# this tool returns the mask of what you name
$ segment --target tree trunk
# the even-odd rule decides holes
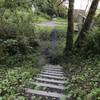
[[[85,34],[86,34],[87,31],[89,31],[92,21],[94,16],[99,3],[99,0],[93,0],[88,14],[84,24],[81,30],[77,39],[75,43],[75,46],[78,48],[80,48],[84,42],[86,38]]]
[[[69,4],[68,13],[68,26],[67,31],[66,44],[65,53],[68,54],[71,50],[72,52],[73,44],[73,39],[74,25],[73,19],[74,15],[73,17],[74,7],[74,0],[69,0]]]

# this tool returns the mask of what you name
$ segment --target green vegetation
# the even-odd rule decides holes
[[[34,14],[33,19],[33,23],[36,22],[34,23],[43,22],[51,21],[51,17],[48,15],[44,13],[39,11],[35,11]]]
[[[67,57],[62,57],[62,61],[61,65],[64,66],[65,71],[68,83],[66,84],[65,93],[66,94],[68,98],[76,100],[99,100],[100,98],[100,33],[100,27],[99,29],[100,21],[100,16],[97,16],[94,18],[95,22],[92,26],[90,30],[87,33],[86,37],[86,41],[84,41],[84,45],[78,50],[80,51],[75,50],[71,56]]]
[[[54,15],[58,16],[59,17],[65,18],[67,16],[67,8],[65,6],[62,5],[63,4],[59,5],[61,1],[60,0],[44,0],[44,2],[42,0],[34,0],[34,4],[36,8],[39,10],[39,11],[44,13],[50,16],[51,18]],[[59,6],[58,5],[59,5]]]
[[[36,23],[39,22],[47,22],[51,20],[44,18],[46,17],[40,17],[42,16],[38,17],[37,18]]]
[[[59,17],[54,21],[59,22],[61,22],[65,24],[68,24],[66,22],[68,21],[64,18]]]
[[[50,62],[54,64],[61,64],[64,68],[65,73],[67,78],[68,78],[68,83],[66,83],[65,93],[68,97],[69,99],[76,100],[99,100],[100,98],[100,18],[99,9],[94,17],[94,21],[91,26],[90,24],[92,23],[87,23],[88,25],[88,29],[81,31],[85,38],[80,39],[78,40],[83,40],[81,46],[76,46],[76,44],[75,43],[79,34],[73,30],[73,20],[69,10],[69,17],[70,21],[66,21],[67,12],[67,8],[61,4],[60,6],[60,0],[56,1],[57,0],[44,0],[33,0],[32,2],[25,0],[19,1],[21,0],[0,0],[0,100],[15,100],[16,98],[19,100],[23,100],[25,99],[24,88],[31,87],[28,83],[32,78],[35,75],[39,72],[40,68],[45,61],[43,61],[45,58],[43,54],[45,49],[47,48],[51,50],[51,34],[53,30],[56,30],[57,36],[56,42],[57,42],[55,49],[55,54],[51,56],[54,58]],[[49,22],[52,21],[55,23],[55,27],[53,26],[44,26],[36,25],[42,22]],[[70,43],[68,44],[73,43],[69,46],[71,47],[70,52],[66,52],[65,47],[69,47],[66,45],[69,38]],[[57,18],[53,20],[52,17],[56,14]],[[34,13],[32,10],[32,6],[36,9]],[[88,15],[89,17],[87,21],[88,22],[90,17],[91,21],[92,21],[92,17]],[[66,36],[67,30],[70,36]],[[93,15],[96,9],[92,9],[93,13]],[[32,85],[32,89],[36,86]],[[69,26],[69,30],[68,31],[67,26]],[[85,23],[84,25],[85,29],[86,27]],[[95,8],[95,5],[92,6]],[[71,32],[74,34],[69,33]],[[71,41],[72,38],[73,41]],[[92,0],[95,1],[97,0]],[[90,11],[91,13],[91,8]]]
[[[9,100],[18,98],[19,100],[23,100],[20,98],[24,98],[24,93],[23,95],[24,91],[25,86],[26,88],[26,82],[27,84],[29,80],[31,80],[34,75],[37,74],[38,70],[35,68],[34,68],[28,64],[27,65],[23,65],[22,67],[6,68],[3,66],[1,67],[4,67],[0,69],[0,80],[3,80],[1,81],[0,82],[0,100],[4,100],[8,99]]]
[[[24,89],[27,85],[28,81],[35,75],[39,72],[38,58],[39,54],[37,52],[36,54],[36,49],[35,50],[31,47],[34,46],[36,48],[35,46],[32,42],[31,40],[30,43],[31,46],[30,46],[25,43],[29,43],[24,41],[25,42],[20,41],[8,39],[4,41],[3,42],[1,46],[2,52],[0,50],[1,55],[0,56],[3,56],[1,57],[0,58],[0,94],[1,100],[5,100],[7,99],[9,100],[22,97],[23,96],[24,98]],[[3,44],[3,48],[2,46]]]
[[[42,36],[48,40],[50,39],[50,35],[53,29],[56,29],[57,31],[58,37],[61,38],[65,38],[66,34],[66,29],[67,25],[61,26],[60,27],[59,25],[54,27],[50,26],[52,27],[46,26],[36,26],[35,29],[35,33],[37,37],[37,38],[41,39],[42,37],[40,36]],[[43,34],[44,34],[44,35],[43,36]]]
[[[68,83],[66,85],[65,92],[68,97],[76,100],[99,100],[100,94],[100,83],[99,85],[100,81],[100,56],[96,55],[98,56],[88,58],[75,56],[73,58],[70,62],[70,64],[68,61],[67,66],[65,63],[64,67],[66,71],[66,74],[68,78]]]
[[[0,100],[9,100],[18,98],[19,100],[23,100],[22,99],[24,95],[24,89],[27,85],[28,81],[35,75],[39,72],[38,57],[39,56],[38,51],[39,44],[38,43],[34,38],[34,27],[32,24],[33,22],[36,18],[32,15],[34,15],[31,9],[31,4],[27,3],[26,5],[26,3],[9,0],[3,1],[5,0],[0,0]],[[34,18],[34,20],[33,21],[33,16]]]

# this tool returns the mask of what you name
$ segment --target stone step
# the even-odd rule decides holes
[[[44,68],[41,70],[45,70],[54,71],[62,71],[62,69],[56,69],[48,68]]]
[[[63,67],[54,67],[50,66],[52,67],[46,66],[42,67],[45,68],[50,68],[59,69],[63,69]]]
[[[63,68],[61,66],[57,65],[46,65],[42,67],[60,67]]]
[[[67,82],[65,81],[56,80],[52,79],[42,78],[34,78],[35,80],[44,82],[56,84],[65,84]]]
[[[42,91],[29,89],[25,89],[26,93],[32,94],[38,96],[42,96],[55,98],[62,99],[60,98],[65,97],[65,95],[53,92],[54,93]]]
[[[45,87],[57,89],[62,90],[64,90],[64,86],[55,85],[51,84],[42,83],[36,82],[29,82],[32,84],[36,84],[34,85]]]
[[[39,74],[40,78],[41,77],[49,78],[62,80],[67,79],[65,77],[55,76],[51,75]]]
[[[52,67],[45,66],[42,68],[46,68],[55,69],[62,69],[62,67],[54,67],[50,66]]]
[[[63,74],[63,72],[59,71],[55,71],[44,70],[40,72],[44,72],[53,73]]]
[[[51,65],[47,65],[42,67],[54,68],[63,68],[60,66],[55,66]]]
[[[64,75],[64,74],[52,73],[45,72],[41,72],[41,74],[50,75],[63,77]]]
[[[43,68],[42,71],[44,70],[51,71],[55,71],[62,72],[62,69],[53,69],[47,68]]]

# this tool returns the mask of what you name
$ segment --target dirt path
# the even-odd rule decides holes
[[[65,22],[61,22],[49,21],[50,22],[46,22],[36,23],[36,25],[41,26],[45,26],[52,27],[65,25],[67,24]]]

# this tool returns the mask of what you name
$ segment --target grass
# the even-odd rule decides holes
[[[58,25],[54,27],[44,26],[35,26],[35,30],[36,34],[38,31],[38,33],[43,32],[50,32],[54,29],[64,31],[68,30],[67,29],[67,25],[64,25],[60,26]]]
[[[58,22],[62,22],[67,23],[67,16],[66,19],[58,17],[55,21]]]
[[[41,23],[42,22],[46,22],[50,21],[50,20],[44,17],[39,16],[38,15],[37,20],[36,22]]]
[[[44,40],[50,40],[50,36],[51,32],[55,29],[57,30],[57,35],[58,39],[61,39],[62,37],[62,39],[66,37],[66,35],[67,25],[64,25],[62,26],[49,27],[47,26],[36,26],[35,29],[35,36],[37,39]]]
[[[35,20],[33,18],[33,22],[41,23],[42,22],[48,22],[52,21],[59,22],[63,22],[65,25],[67,22],[67,17],[66,19],[58,17],[59,18],[54,19],[50,18],[47,14],[45,18],[45,16],[34,16],[36,17]]]

